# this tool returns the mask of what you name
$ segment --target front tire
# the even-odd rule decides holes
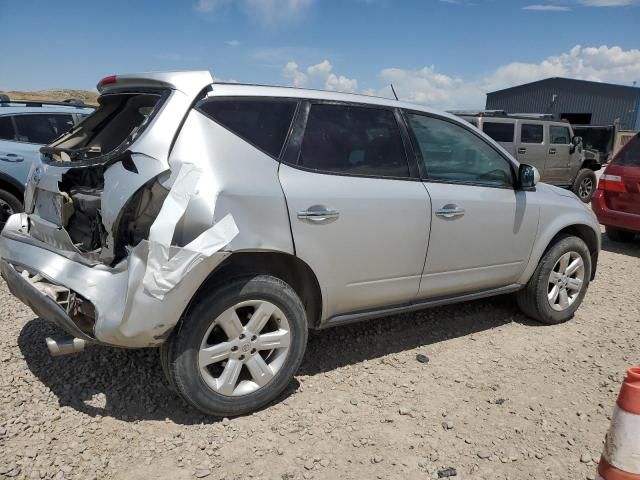
[[[562,323],[572,318],[584,298],[590,281],[592,268],[590,254],[586,244],[582,239],[574,236],[561,236],[543,256],[526,286],[516,294],[517,303],[522,311],[528,316],[542,323],[549,324],[557,324]]]
[[[573,184],[572,190],[582,202],[589,203],[596,189],[597,183],[597,178],[594,171],[584,168],[579,171]]]
[[[186,313],[182,323],[166,345],[166,362],[169,381],[187,402],[204,413],[215,416],[238,416],[258,410],[277,398],[290,382],[302,362],[307,342],[308,330],[305,310],[297,294],[288,284],[275,277],[260,275],[235,280],[214,290],[211,295],[202,296]]]

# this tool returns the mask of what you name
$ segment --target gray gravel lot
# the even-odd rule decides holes
[[[561,326],[539,326],[519,314],[510,297],[504,297],[423,311],[326,331],[311,337],[303,368],[278,403],[250,416],[230,420],[206,418],[185,405],[166,385],[155,350],[129,351],[97,347],[73,356],[50,358],[43,337],[60,333],[12,297],[0,283],[0,478],[234,479],[238,478],[299,479],[438,478],[438,474],[467,479],[592,479],[619,386],[626,368],[639,361],[640,307],[640,240],[630,245],[614,245],[605,239],[597,277],[575,319]]]

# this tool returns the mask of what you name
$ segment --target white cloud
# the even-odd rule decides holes
[[[240,41],[236,40],[229,40],[224,42],[226,46],[237,47],[242,43]]]
[[[204,14],[210,14],[215,13],[224,8],[231,6],[235,6],[241,9],[249,18],[267,26],[274,26],[277,24],[298,19],[312,6],[314,0],[199,0],[193,7],[194,11]]]
[[[636,5],[640,3],[638,0],[579,0],[579,3],[586,6],[601,7],[614,7],[625,6]]]
[[[563,12],[572,10],[569,7],[565,6],[546,4],[533,4],[522,7],[523,10],[536,11],[544,11]]]
[[[538,63],[516,62],[500,66],[485,76],[474,78],[464,78],[439,72],[434,65],[418,69],[385,68],[379,72],[379,88],[367,89],[365,93],[393,98],[389,84],[393,84],[397,93],[401,100],[425,104],[438,108],[448,109],[463,108],[484,108],[486,92],[493,91],[546,78],[559,76],[586,80],[628,84],[640,78],[640,49],[625,50],[616,46],[584,47],[577,45],[568,52],[548,57]],[[352,86],[344,91],[356,90]]]
[[[351,78],[333,73],[333,65],[327,59],[317,64],[308,66],[305,72],[301,71],[297,63],[291,61],[287,63],[283,69],[283,76],[289,81],[291,85],[298,87],[323,88],[327,90],[346,92],[352,93],[358,91],[358,83],[356,79]]]
[[[307,83],[307,75],[299,70],[298,64],[294,62],[288,62],[283,69],[283,76],[290,81],[290,84],[296,87],[304,87]]]
[[[318,64],[307,67],[307,72],[310,76],[327,78],[333,67],[329,61],[325,59],[324,61]]]

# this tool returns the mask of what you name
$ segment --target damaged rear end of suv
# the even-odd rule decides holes
[[[166,339],[192,296],[208,273],[229,254],[207,255],[226,245],[236,232],[233,218],[227,217],[213,225],[213,202],[203,197],[198,206],[199,214],[177,228],[198,180],[203,174],[200,166],[170,157],[178,132],[193,104],[206,93],[213,80],[208,72],[186,72],[137,76],[108,76],[98,84],[100,108],[66,135],[42,149],[42,164],[31,171],[25,195],[25,212],[10,217],[1,237],[1,269],[11,291],[43,318],[53,320],[72,337],[58,341],[47,338],[51,353],[59,354],[82,349],[86,342],[126,347],[158,346]],[[186,275],[195,269],[203,274]]]

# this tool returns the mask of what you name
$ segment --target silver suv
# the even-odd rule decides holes
[[[534,166],[539,170],[542,181],[571,190],[586,204],[590,201],[596,189],[597,181],[595,172],[601,169],[599,157],[594,151],[583,149],[581,137],[575,135],[569,122],[549,120],[545,115],[509,115],[501,111],[489,111],[470,114],[457,112],[457,114],[471,123],[496,141],[520,162]]]
[[[52,145],[42,148],[43,165],[30,176],[25,197],[26,213],[12,215],[0,237],[1,270],[12,292],[41,317],[56,322],[71,337],[46,340],[53,355],[74,352],[92,344],[137,348],[160,346],[160,360],[171,385],[190,404],[211,415],[238,415],[258,409],[279,396],[302,362],[308,331],[433,306],[515,292],[525,314],[546,324],[569,320],[583,300],[595,272],[600,243],[599,226],[593,214],[570,192],[537,182],[537,169],[519,163],[497,143],[457,117],[415,105],[378,98],[310,90],[215,83],[206,71],[108,77],[99,83],[100,107],[92,116]]]
[[[27,178],[32,168],[40,162],[40,154],[39,149],[67,131],[93,112],[93,108],[86,106],[79,100],[70,99],[63,102],[31,101],[10,100],[7,95],[0,95],[0,230],[10,215],[23,210],[22,199]]]

